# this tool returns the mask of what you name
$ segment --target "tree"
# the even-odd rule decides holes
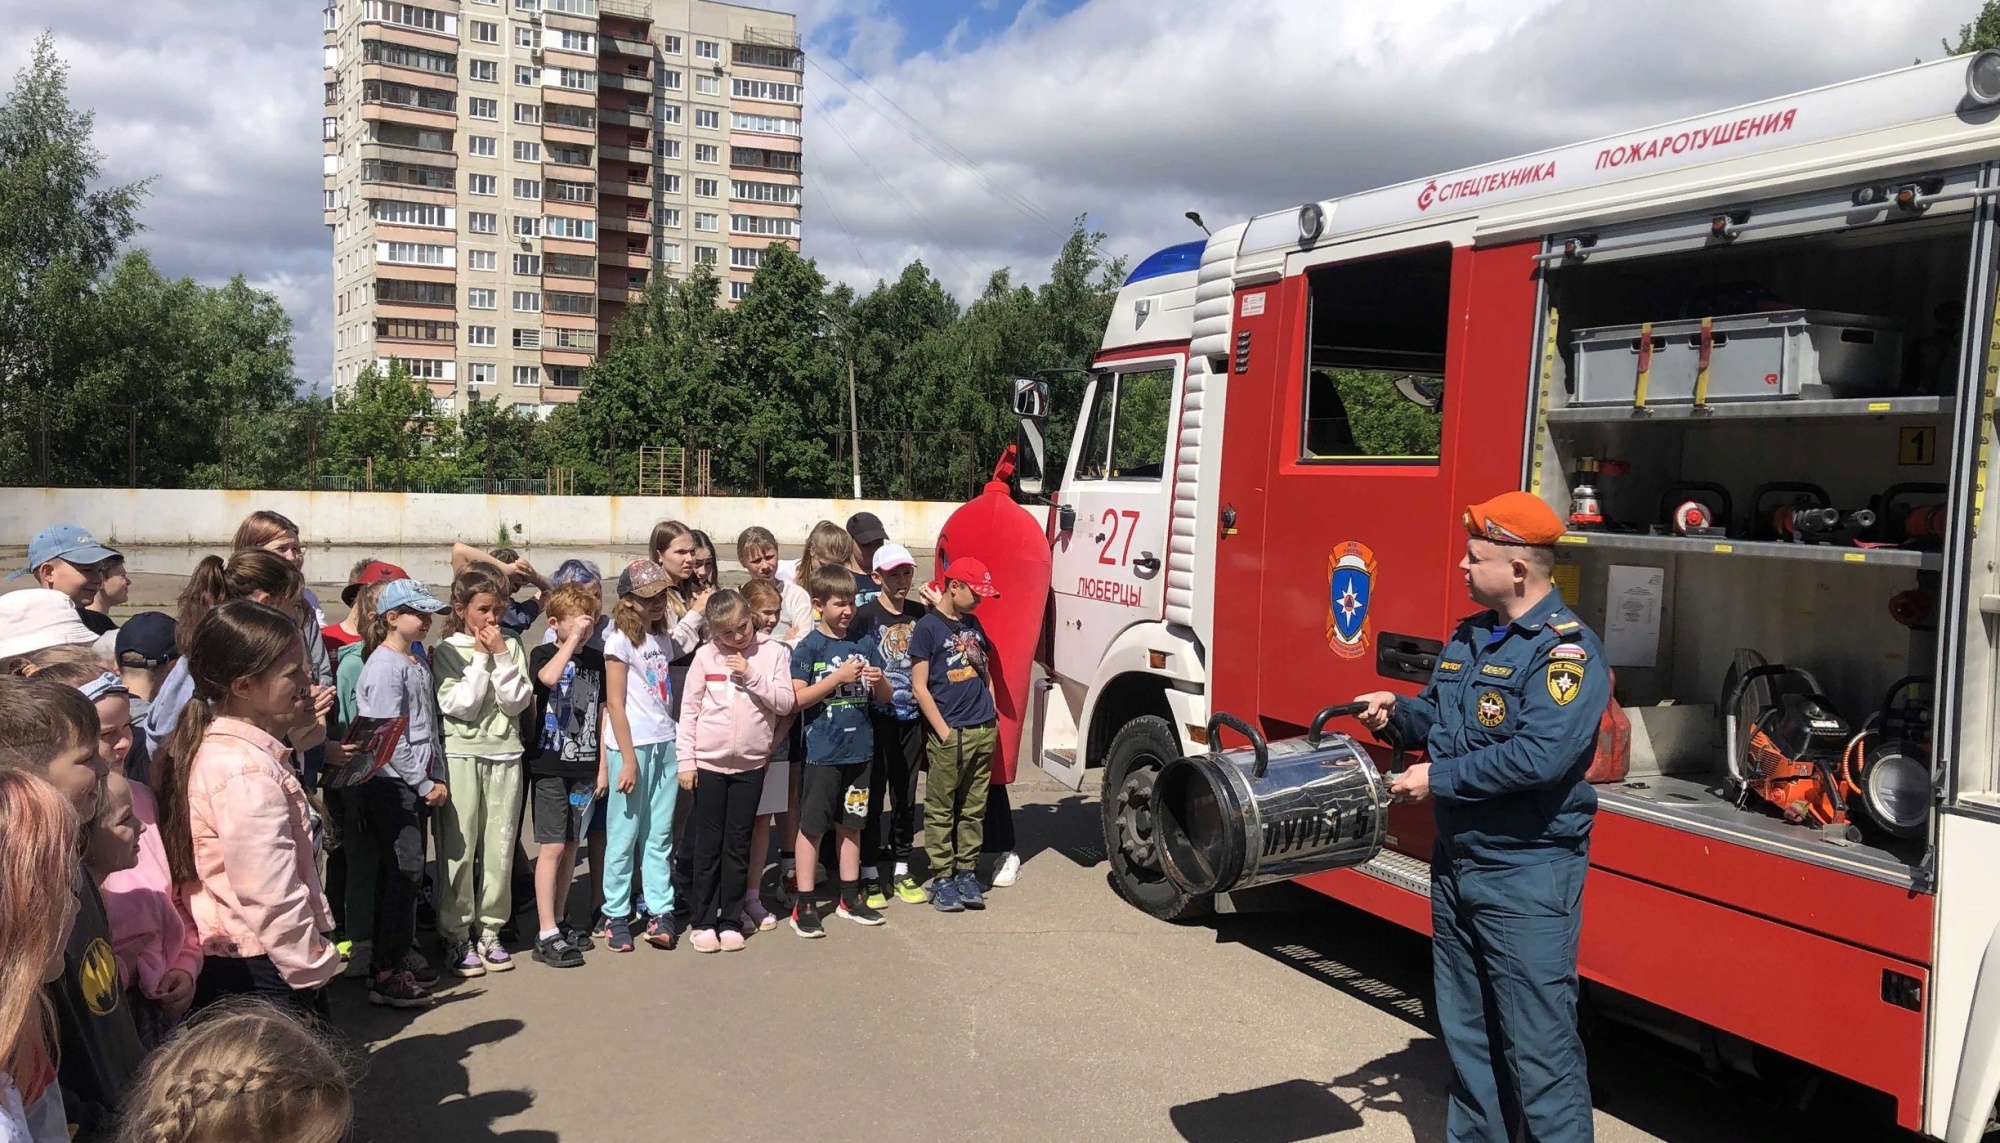
[[[355,487],[397,491],[459,490],[458,437],[454,418],[436,415],[428,388],[411,377],[402,363],[394,361],[386,375],[371,366],[363,370],[327,422],[322,438],[328,443],[328,467],[333,474],[351,479]]]
[[[2000,0],[1984,0],[1981,9],[1972,22],[1960,26],[1958,41],[1955,46],[1948,40],[1942,41],[1948,54],[1962,54],[2000,46]]]

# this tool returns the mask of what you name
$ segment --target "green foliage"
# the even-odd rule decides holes
[[[1394,388],[1396,374],[1334,369],[1331,374],[1345,405],[1357,455],[1379,457],[1438,456],[1442,420],[1438,413],[1411,402]]]
[[[1980,10],[1972,22],[1962,25],[1956,45],[1948,40],[1942,41],[1948,54],[1962,54],[2000,46],[2000,0],[1984,0]]]

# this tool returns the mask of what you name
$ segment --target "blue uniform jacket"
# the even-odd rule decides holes
[[[1462,621],[1442,653],[1429,683],[1417,696],[1398,699],[1391,722],[1407,744],[1424,743],[1431,765],[1429,779],[1438,830],[1438,860],[1472,864],[1521,867],[1585,850],[1598,799],[1584,777],[1594,755],[1596,731],[1610,696],[1610,677],[1599,639],[1566,606],[1554,588],[1494,643],[1497,615],[1490,610]]]

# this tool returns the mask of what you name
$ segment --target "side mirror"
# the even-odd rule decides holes
[[[1049,407],[1049,387],[1047,381],[1036,379],[1020,378],[1013,381],[1012,408],[1019,421],[1017,432],[1017,465],[1015,482],[1018,490],[1025,495],[1038,496],[1044,494],[1046,483],[1045,455],[1046,447],[1043,426]]]

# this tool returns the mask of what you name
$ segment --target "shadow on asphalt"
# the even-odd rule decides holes
[[[366,1071],[356,1091],[357,1114],[353,1138],[359,1141],[422,1140],[426,1143],[557,1143],[557,1134],[538,1130],[496,1131],[495,1122],[522,1114],[534,1104],[533,1093],[518,1088],[474,1092],[464,1060],[474,1048],[513,1037],[526,1027],[520,1020],[491,1020],[453,1031],[415,1035],[391,1041],[414,1016],[364,1008],[347,1016],[340,1025],[371,1049]]]
[[[1362,1119],[1348,1103],[1321,1083],[1298,1079],[1240,1092],[1225,1093],[1170,1108],[1170,1121],[1186,1143],[1297,1143],[1362,1126]]]
[[[1105,862],[1107,856],[1103,848],[1100,809],[1096,800],[1080,794],[1069,794],[1054,803],[1016,803],[1012,807],[1019,857],[1024,863],[1046,850],[1059,853],[1080,867],[1089,868]]]

